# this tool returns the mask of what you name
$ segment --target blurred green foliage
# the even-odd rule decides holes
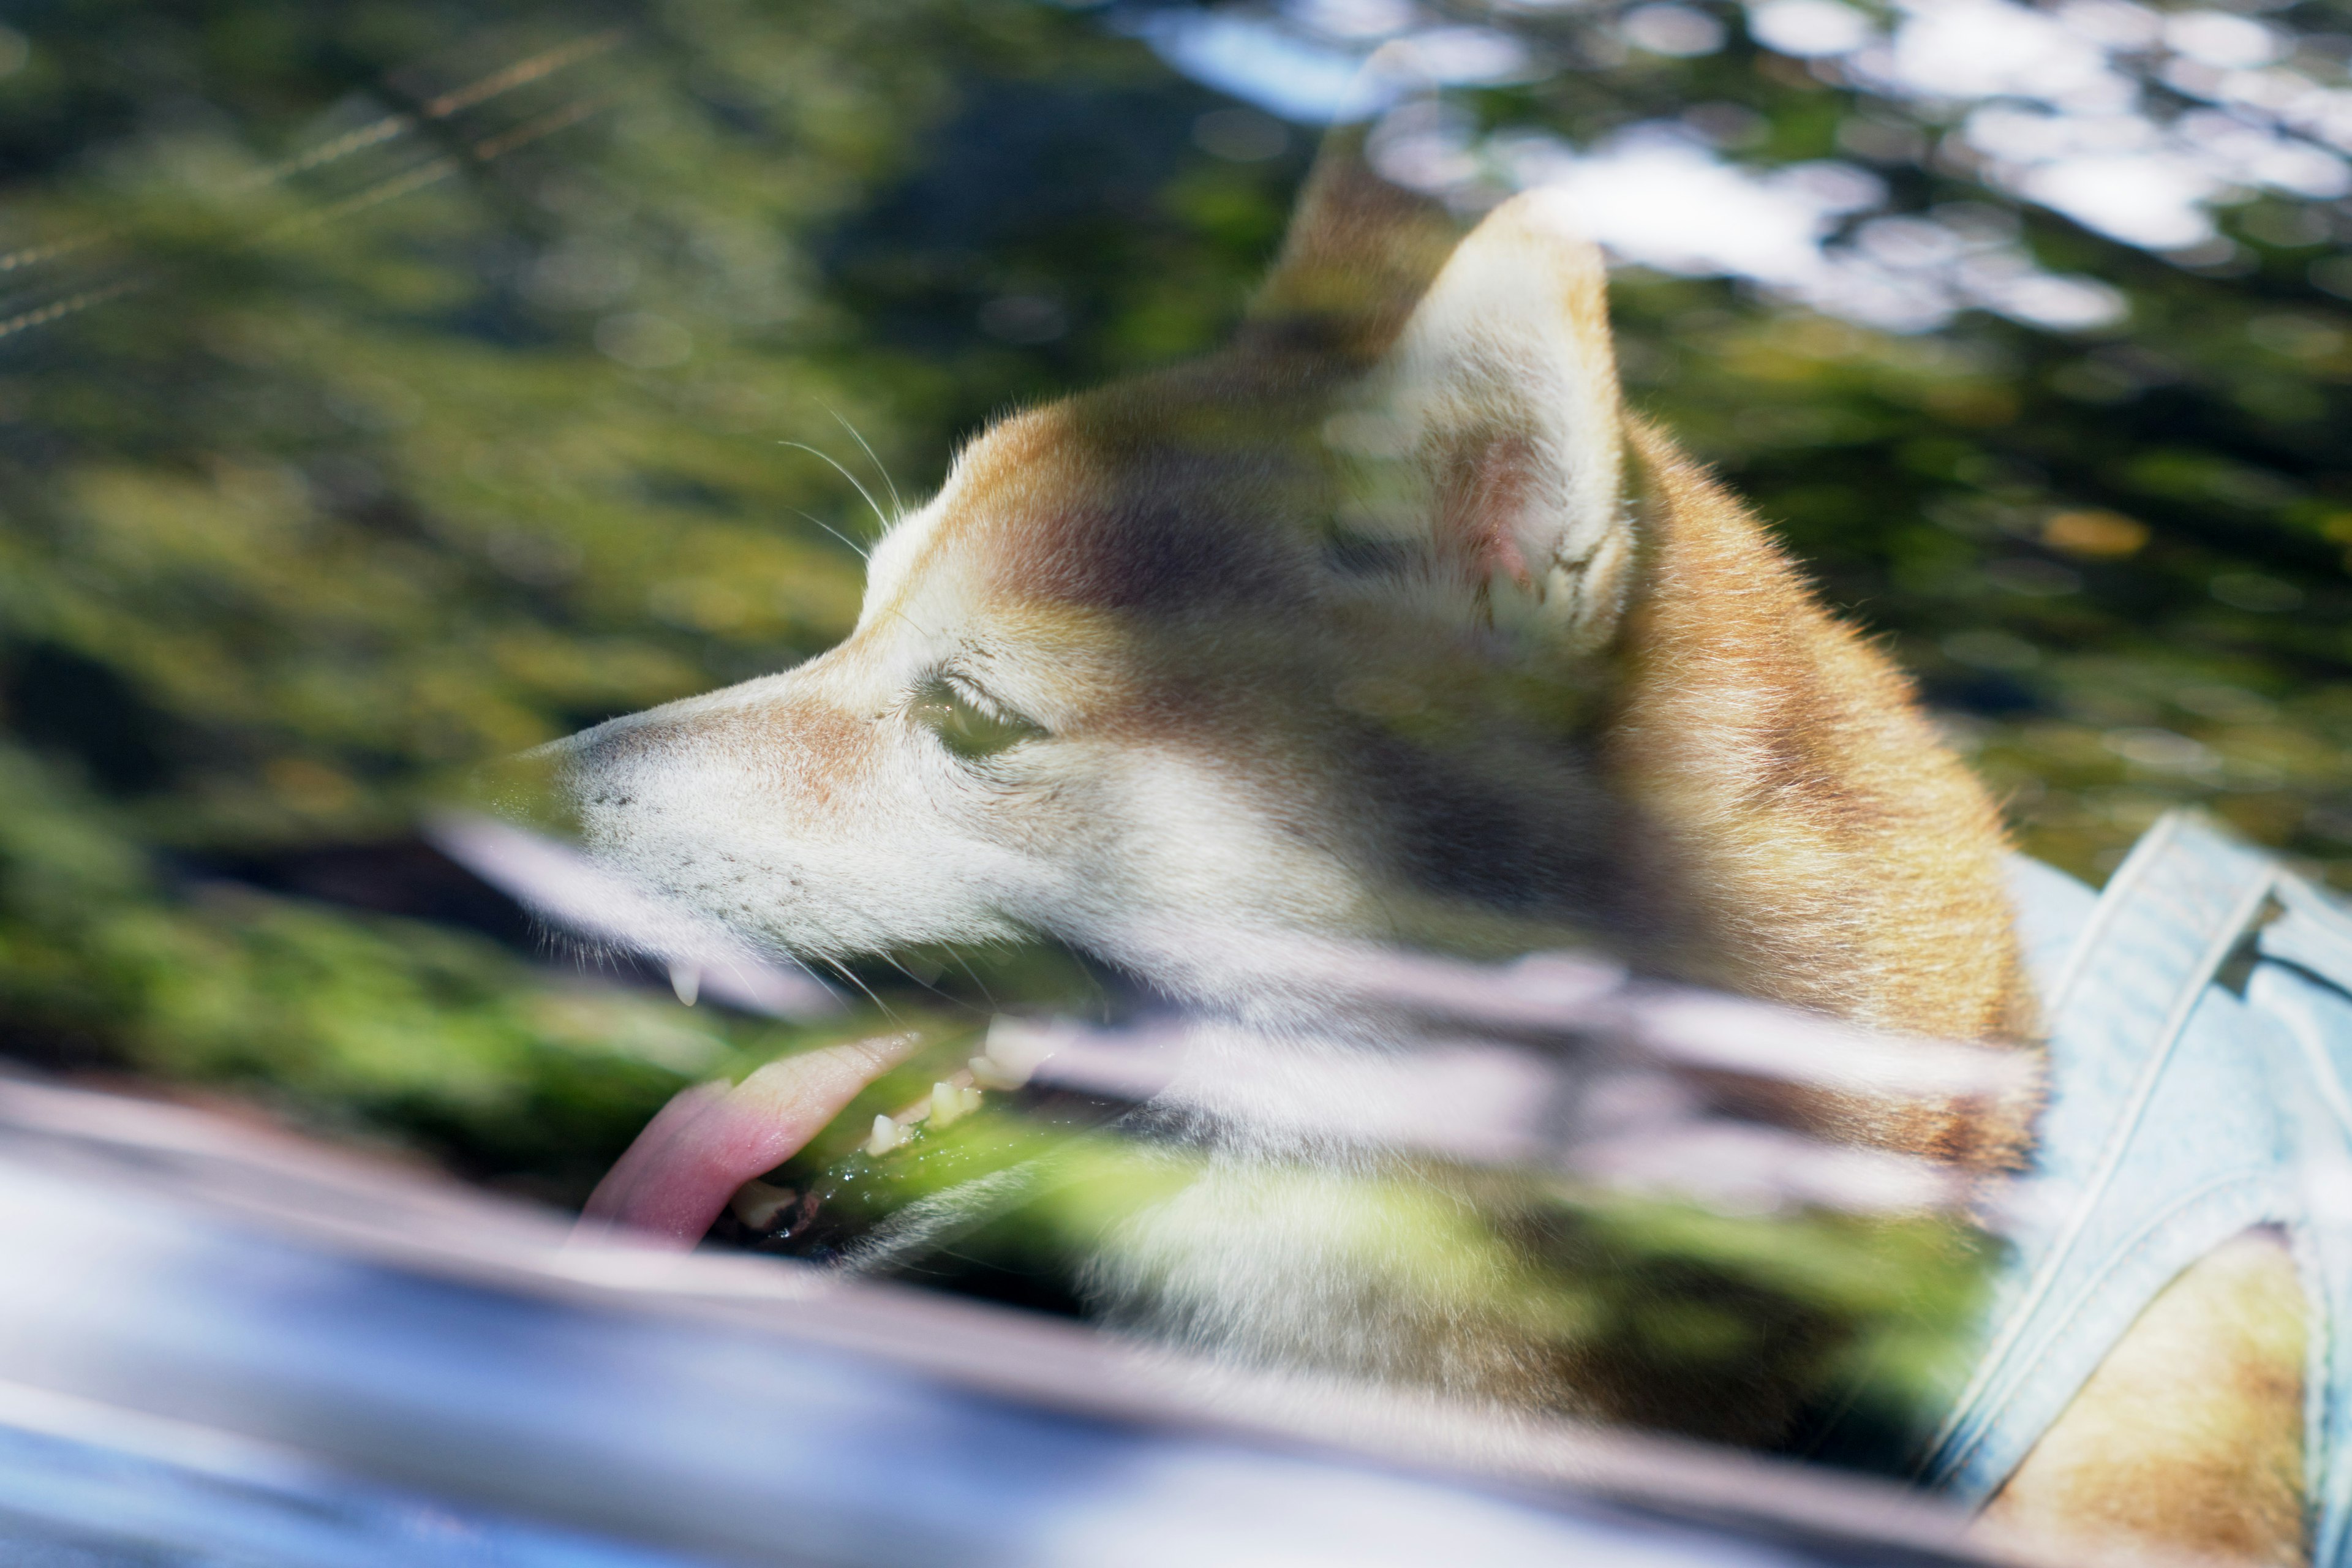
[[[814,1037],[704,1012],[700,1029],[649,1021],[676,1008],[611,985],[564,985],[482,938],[227,885],[221,876],[309,846],[394,838],[476,763],[610,716],[791,663],[840,637],[856,615],[869,494],[934,484],[957,435],[1003,402],[1200,347],[1233,312],[1279,227],[1292,167],[1242,168],[1202,156],[1186,132],[1217,100],[1084,17],[1013,1],[825,8],[677,5],[638,15],[524,6],[58,4],[11,16],[29,47],[0,86],[9,334],[0,344],[0,657],[10,736],[0,785],[25,826],[0,866],[0,1040],[20,1059],[241,1087],[300,1115],[413,1140],[466,1169],[573,1201],[655,1105],[689,1078]],[[1011,299],[1012,325],[974,331],[973,310]]]
[[[574,1202],[650,1111],[680,1085],[872,1023],[786,1029],[559,967],[421,910],[353,909],[271,869],[321,846],[395,842],[475,764],[598,720],[790,664],[849,626],[876,510],[935,485],[956,442],[1005,406],[1204,349],[1227,329],[1277,238],[1311,134],[1258,117],[1245,138],[1205,131],[1234,108],[1089,9],[1020,0],[546,5],[529,0],[22,0],[0,39],[0,1051],[24,1063],[231,1089],[316,1125],[404,1142],[475,1175]],[[1952,134],[1754,45],[1727,9],[1725,46],[1687,58],[1602,46],[1616,7],[1459,6],[1460,20],[1508,22],[1578,67],[1458,98],[1490,124],[1542,124],[1584,142],[1630,122],[1731,105],[1751,165],[1867,155],[1906,211],[1958,202],[2011,225],[2044,265],[2115,283],[2132,305],[2117,326],[2058,334],[1979,312],[1911,337],[1828,320],[1729,282],[1627,271],[1615,295],[1629,388],[1779,525],[1843,610],[1890,641],[2008,801],[2025,847],[2095,880],[2166,805],[2195,800],[2344,880],[2352,853],[2352,308],[2313,280],[2352,228],[2338,205],[2250,198],[2229,210],[2230,260],[2192,265],[2148,255],[1991,192],[1937,147]],[[1830,1221],[1758,1228],[1684,1210],[1605,1204],[1521,1216],[1570,1272],[1504,1280],[1496,1297],[1614,1354],[1738,1367],[1767,1327],[1829,1382],[1922,1391],[1969,1299],[1970,1258],[1948,1235]],[[1028,1212],[1061,1238],[1095,1235],[1127,1175],[1062,1184]],[[1438,1274],[1516,1268],[1452,1209],[1415,1233]],[[903,1012],[967,1019],[984,985],[923,976],[868,975]],[[2351,31],[2340,7],[2304,2],[2273,21]],[[1640,1307],[1690,1271],[1681,1317]]]

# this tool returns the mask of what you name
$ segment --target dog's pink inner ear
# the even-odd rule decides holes
[[[1605,639],[1617,615],[1633,525],[1622,490],[1625,433],[1607,314],[1605,269],[1597,249],[1578,236],[1560,193],[1535,191],[1497,206],[1455,249],[1362,391],[1386,449],[1408,456],[1429,491],[1424,519],[1433,548],[1465,566],[1497,625],[1548,626],[1588,647]]]
[[[1438,496],[1437,542],[1440,550],[1459,558],[1475,584],[1503,575],[1525,590],[1534,586],[1534,576],[1521,542],[1528,513],[1541,488],[1540,457],[1533,439],[1521,435],[1492,435],[1459,444],[1445,465]]]

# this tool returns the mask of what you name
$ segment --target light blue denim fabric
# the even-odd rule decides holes
[[[2020,858],[2011,869],[2019,927],[2050,1034],[2051,1092],[2033,1171],[2015,1187],[2004,1226],[2014,1245],[1993,1301],[1983,1359],[1930,1449],[1926,1477],[1970,1503],[1982,1503],[2005,1480],[2147,1303],[2184,1268],[2250,1226],[2278,1225],[2288,1230],[2311,1308],[2306,1453],[2315,1568],[2352,1567],[2352,911],[2261,852],[2191,814],[2172,814],[2149,831],[2099,895],[2054,869]]]

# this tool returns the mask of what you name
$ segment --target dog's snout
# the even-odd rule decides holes
[[[656,711],[621,718],[481,767],[473,779],[473,792],[479,805],[509,821],[574,839],[594,838],[598,820],[635,806],[645,791],[646,764],[674,748],[679,726]]]

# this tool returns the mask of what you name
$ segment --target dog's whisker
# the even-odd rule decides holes
[[[91,246],[109,237],[110,231],[100,230],[26,247],[0,256],[0,273],[6,273],[39,264]]]
[[[98,305],[109,302],[151,284],[152,279],[134,279],[80,292],[0,321],[0,339],[5,339],[24,331],[45,325]]]
[[[827,411],[847,432],[874,464],[892,500],[892,513],[894,517],[905,514],[903,501],[887,465],[851,421],[836,409],[828,406]]]
[[[959,950],[950,949],[950,955],[958,965],[972,982],[988,1008],[994,1009],[997,1004],[988,986]]]
[[[887,531],[891,521],[883,511],[869,489],[838,460],[824,451],[804,443],[788,440],[778,443],[782,446],[802,450],[818,458],[831,467],[853,487],[874,512],[884,531]]]
[[[882,956],[891,966],[920,988],[953,1005],[966,1005],[943,990],[932,982],[925,980],[911,970],[895,955],[886,952]]]
[[[312,172],[529,83],[617,46],[626,34],[615,27],[542,52],[427,101],[416,113],[393,113],[334,137],[318,146],[232,182],[227,189],[238,193]],[[121,229],[109,226],[0,254],[0,275],[40,265],[89,247],[120,235]],[[484,151],[502,139],[494,137],[475,145],[476,157],[494,156],[505,147]]]
[[[330,204],[272,226],[267,233],[273,238],[310,231],[424,188],[461,171],[469,163],[486,163],[526,144],[581,121],[613,101],[609,94],[578,100],[502,133],[471,143],[469,159],[452,154],[439,155]]]
[[[264,169],[249,174],[232,184],[233,191],[249,189],[320,168],[412,131],[421,122],[415,116],[397,112],[330,140],[317,147]]]
[[[310,232],[434,184],[457,172],[463,163],[454,155],[441,155],[427,160],[401,173],[320,207],[274,225],[266,233],[275,239]]]
[[[822,978],[814,965],[796,953],[785,952],[780,955],[811,979],[822,982]]]
[[[428,100],[420,110],[425,119],[442,119],[616,47],[625,38],[625,28],[613,27],[554,47]]]
[[[895,1023],[897,1016],[881,998],[846,966],[836,959],[827,956],[821,961],[863,994],[887,1018]]]
[[[470,149],[475,162],[486,163],[517,148],[576,124],[617,100],[618,93],[591,95],[527,121],[509,131],[474,142]]]
[[[439,121],[615,47],[625,35],[616,27],[544,51],[427,101],[415,113],[401,112],[388,115],[247,177],[238,184],[246,186],[280,180],[320,168],[430,122]]]
[[[796,515],[829,534],[848,547],[863,560],[870,562],[870,551],[847,534],[805,511],[799,509],[789,509]]]
[[[265,237],[273,239],[310,232],[439,182],[462,169],[466,162],[453,155],[436,157],[320,208],[281,222],[265,231]],[[0,340],[47,324],[152,285],[158,279],[147,277],[128,279],[78,293],[0,321]],[[612,101],[607,98],[582,100],[504,133],[475,143],[472,149],[475,162],[485,162],[577,122]],[[108,237],[99,233],[58,245],[77,247]]]

